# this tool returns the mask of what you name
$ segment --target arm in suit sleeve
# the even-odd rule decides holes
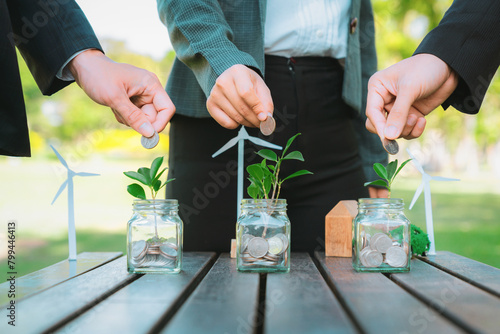
[[[158,0],[158,10],[161,20],[168,28],[170,39],[176,52],[177,58],[189,67],[193,72],[204,93],[208,98],[217,78],[226,70],[234,65],[240,64],[245,65],[255,70],[262,76],[262,71],[254,58],[248,53],[242,51],[235,45],[233,32],[226,20],[218,1],[214,0],[199,1],[195,0]]]
[[[17,46],[43,94],[50,95],[58,91],[72,82],[59,80],[56,75],[59,70],[72,55],[79,51],[92,48],[101,50],[101,47],[88,21],[78,5],[73,1],[67,1],[63,2],[42,0],[7,0],[13,31],[9,38]]]
[[[427,35],[417,49],[414,54],[426,53],[435,55],[448,64],[460,77],[458,86],[454,92],[443,104],[444,109],[451,105],[462,112],[473,114],[478,112],[487,89],[500,63],[500,0],[455,0],[444,16],[440,24]]]

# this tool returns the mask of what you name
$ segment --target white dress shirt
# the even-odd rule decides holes
[[[333,57],[339,59],[346,57],[351,0],[267,0],[264,45],[266,54],[286,57],[313,56]]]

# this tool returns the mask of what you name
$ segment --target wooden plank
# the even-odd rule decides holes
[[[462,279],[472,284],[497,296],[500,297],[500,269],[498,269],[480,262],[449,252],[438,251],[436,256],[418,257],[422,260],[438,268]]]
[[[378,273],[359,273],[352,270],[352,259],[333,257],[325,257],[324,253],[315,252],[315,256],[320,264],[320,269],[336,295],[362,331],[368,333],[462,333],[462,330],[417,299],[382,274]],[[412,272],[415,271],[412,260]]]
[[[77,255],[77,261],[71,261],[65,260],[40,270],[18,278],[16,278],[15,298],[18,302],[23,298],[34,294],[56,285],[69,279],[74,276],[77,276],[113,260],[122,255],[122,252],[84,252]],[[6,292],[10,290],[10,282],[0,283],[0,305],[4,305],[10,302]]]
[[[259,299],[259,274],[253,273],[241,273],[236,270],[236,259],[231,259],[227,253],[221,255],[215,264],[196,289],[163,330],[162,333],[190,333],[252,333],[257,326],[256,322]]]
[[[265,310],[264,333],[340,333],[356,333],[356,329],[319,272],[308,253],[292,253],[290,274],[267,274],[265,301]]]
[[[500,325],[500,299],[464,281],[442,271],[435,267],[421,261],[413,260],[410,273],[404,274],[394,274],[390,275],[393,280],[455,323],[469,331],[473,332],[492,333],[498,333]]]
[[[201,280],[215,260],[215,253],[184,253],[181,273],[172,275],[164,274],[147,274],[134,281],[85,313],[63,327],[54,333],[70,333],[74,334],[83,333],[146,333],[151,332],[154,327],[158,327],[160,323],[170,318],[173,314]]]
[[[48,331],[78,314],[83,312],[102,300],[118,289],[140,276],[129,274],[126,267],[126,257],[120,258],[81,275],[71,279],[16,303],[16,313],[18,317],[16,323],[16,333],[28,334],[29,333],[39,333]],[[12,327],[2,327],[7,325],[6,321],[0,321],[0,333],[8,333]],[[0,319],[7,319],[7,308],[0,309]]]

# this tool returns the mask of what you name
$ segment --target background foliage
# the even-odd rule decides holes
[[[34,158],[28,159],[0,158],[0,183],[3,190],[0,194],[0,214],[2,223],[14,218],[19,222],[19,228],[20,274],[24,274],[64,259],[67,255],[66,232],[66,205],[63,196],[50,208],[50,202],[66,175],[47,144],[54,144],[75,170],[101,173],[101,177],[75,181],[75,199],[77,206],[78,251],[125,251],[125,224],[131,212],[132,199],[126,192],[127,181],[122,172],[151,161],[158,153],[168,156],[168,129],[161,135],[160,146],[151,152],[141,149],[137,133],[116,122],[110,109],[94,103],[74,84],[51,97],[42,96],[24,63],[19,56]],[[497,74],[490,87],[479,114],[475,116],[465,115],[451,108],[445,111],[440,108],[431,114],[423,137],[409,142],[400,141],[402,155],[397,157],[401,161],[408,159],[403,149],[408,146],[428,171],[445,176],[462,178],[462,182],[432,183],[435,230],[438,250],[449,250],[500,267],[500,228],[497,218],[500,214],[500,106],[500,81]],[[451,0],[372,0],[374,9],[379,69],[385,68],[411,55],[425,34],[440,21]],[[129,63],[156,73],[162,83],[166,82],[175,54],[171,51],[161,60],[130,52],[121,41],[101,40],[107,55],[115,61]],[[420,179],[414,168],[405,168],[395,187],[394,196],[401,197],[409,204]],[[422,197],[407,215],[414,224],[425,228]],[[5,239],[4,231],[0,231],[0,245]],[[0,251],[0,263],[5,258]]]

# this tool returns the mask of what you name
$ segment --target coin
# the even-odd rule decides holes
[[[267,241],[269,245],[269,253],[275,255],[281,254],[283,252],[284,248],[283,242],[281,238],[275,236],[268,239]]]
[[[394,155],[398,153],[399,151],[399,147],[398,143],[394,140],[389,140],[385,138],[384,137],[383,146],[384,148],[389,154]]]
[[[243,234],[241,238],[240,251],[243,252],[245,251],[248,245],[249,240],[250,240],[255,237],[249,234],[245,233],[246,234]]]
[[[289,246],[289,241],[288,237],[284,234],[283,233],[279,233],[274,236],[277,237],[281,239],[283,243],[283,251],[287,250]]]
[[[270,112],[267,112],[268,116],[264,122],[263,120],[260,124],[260,130],[263,135],[267,136],[271,135],[274,131],[276,126],[276,123]]]
[[[389,249],[392,245],[392,240],[386,235],[382,233],[377,233],[371,238],[370,247],[371,249],[376,250],[381,253],[386,253],[387,249]]]
[[[160,254],[167,258],[174,259],[176,259],[178,254],[177,250],[177,246],[174,244],[170,243],[166,242],[168,243],[165,243],[159,247]]]
[[[260,237],[253,237],[248,243],[248,251],[250,255],[256,258],[260,258],[267,254],[269,247],[268,242],[264,239]]]
[[[395,246],[391,246],[387,251],[386,256],[386,260],[387,264],[393,267],[402,267],[406,265],[407,263],[407,254],[401,247]]]
[[[370,250],[366,252],[364,258],[365,258],[366,266],[369,267],[377,267],[381,265],[383,261],[383,257],[381,253],[377,251],[373,250]]]
[[[149,137],[142,136],[141,139],[141,143],[143,147],[147,149],[151,149],[155,147],[159,142],[159,134],[155,131],[154,135],[153,136],[148,138]]]
[[[133,242],[132,249],[132,254],[131,254],[134,259],[138,259],[142,258],[145,254],[146,246],[147,248],[146,241],[142,240],[140,240],[138,241]]]

